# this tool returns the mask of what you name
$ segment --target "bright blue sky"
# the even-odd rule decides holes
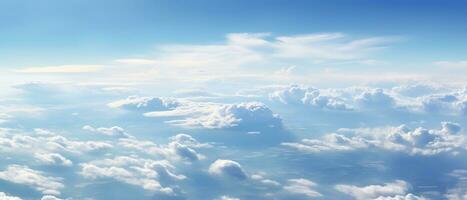
[[[218,0],[206,1],[114,0],[110,1],[56,0],[2,0],[0,4],[0,199],[23,200],[128,200],[307,200],[311,199],[370,200],[467,200],[467,44],[467,1],[349,1]]]
[[[68,62],[100,62],[122,56],[144,54],[158,44],[169,43],[210,43],[220,41],[226,33],[239,32],[269,32],[279,35],[290,35],[320,32],[342,32],[355,36],[402,36],[407,38],[408,42],[398,48],[396,52],[388,56],[410,62],[431,62],[425,56],[429,55],[431,59],[463,59],[456,55],[467,53],[465,46],[467,30],[465,9],[467,5],[464,1],[439,2],[439,1],[318,1],[295,1],[286,5],[281,1],[143,1],[51,1],[7,1],[0,2],[1,53],[3,57],[1,63],[3,67],[33,64],[64,64]]]

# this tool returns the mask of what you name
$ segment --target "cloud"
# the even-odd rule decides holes
[[[148,59],[134,58],[128,58],[124,59],[118,59],[114,61],[121,64],[132,65],[148,65],[157,64],[157,61]]]
[[[153,56],[118,59],[116,63],[130,66],[137,65],[148,65],[139,71],[129,67],[117,76],[108,77],[116,82],[124,81],[141,84],[141,82],[176,83],[184,82],[199,83],[204,83],[216,80],[233,81],[237,84],[239,80],[248,80],[244,83],[248,83],[259,80],[274,81],[294,80],[307,82],[314,81],[320,82],[324,79],[342,81],[343,78],[367,82],[371,79],[376,81],[400,79],[407,80],[421,75],[394,73],[371,73],[363,75],[359,73],[353,73],[351,77],[347,72],[340,74],[327,74],[319,73],[319,75],[310,73],[292,74],[285,79],[282,72],[266,76],[264,72],[276,71],[283,67],[284,63],[288,65],[318,65],[330,63],[374,63],[376,59],[372,58],[374,54],[401,40],[401,38],[392,36],[368,37],[355,37],[341,33],[316,33],[296,35],[274,35],[270,33],[230,33],[225,36],[225,40],[218,42],[206,44],[172,44],[158,45]]]
[[[358,106],[359,105],[361,109],[379,109],[381,108],[386,109],[390,109],[394,107],[396,103],[396,101],[394,98],[387,94],[381,89],[371,89],[373,90],[366,91],[354,98]]]
[[[446,68],[457,69],[463,69],[467,68],[467,61],[438,61],[433,63],[434,65]]]
[[[41,153],[46,152],[64,152],[77,154],[81,154],[85,152],[89,152],[105,150],[109,149],[113,147],[112,145],[106,142],[98,141],[89,141],[71,140],[65,137],[43,129],[35,129],[36,133],[34,134],[27,134],[22,131],[16,130],[7,130],[4,134],[0,135],[0,151],[12,153],[22,153],[29,156],[31,152],[37,152]]]
[[[123,156],[119,156],[112,159],[102,159],[80,164],[81,168],[80,174],[89,179],[110,178],[129,184],[139,186],[144,189],[149,191],[158,192],[166,194],[175,195],[173,188],[162,186],[159,180],[161,179],[182,180],[186,178],[184,175],[178,175],[173,172],[174,168],[167,160],[155,160],[138,158]]]
[[[265,178],[263,175],[264,174],[255,174],[250,177],[253,180],[255,180],[259,182],[260,184],[271,187],[278,187],[282,185],[278,182],[270,179]]]
[[[62,178],[55,177],[51,177],[47,176],[42,172],[31,169],[29,167],[20,165],[8,165],[4,171],[0,171],[0,179],[14,183],[26,185],[32,187],[37,190],[44,194],[59,195],[61,189],[65,187],[62,182]]]
[[[178,134],[174,136],[169,138],[170,142],[165,145],[158,145],[150,141],[144,140],[139,140],[135,138],[128,138],[120,139],[118,143],[121,146],[128,149],[138,150],[138,151],[152,155],[158,155],[163,157],[166,159],[175,160],[175,161],[179,160],[192,162],[204,159],[206,157],[203,155],[198,153],[195,149],[202,148],[208,148],[212,146],[205,143],[200,143],[195,139],[189,135],[185,134]]]
[[[291,85],[287,87],[279,90],[277,90],[269,94],[269,96],[271,99],[279,101],[285,104],[303,104],[305,101],[305,97],[307,93],[310,93],[318,90],[315,89],[310,87],[304,87],[297,85]]]
[[[46,195],[42,197],[41,200],[61,200],[63,199],[50,195]]]
[[[448,174],[450,175],[449,176],[454,178],[458,180],[457,181],[456,185],[452,188],[448,189],[445,195],[444,195],[447,200],[462,200],[467,199],[467,170],[463,169],[457,169]]]
[[[12,118],[12,116],[4,113],[0,113],[0,124],[7,122]]]
[[[291,85],[272,85],[268,87],[260,87],[255,89],[241,90],[238,95],[252,98],[267,97],[275,102],[279,102],[287,105],[306,108],[311,107],[310,111],[315,110],[330,111],[334,110],[347,111],[356,111],[365,114],[369,112],[375,112],[392,111],[383,113],[386,115],[390,114],[403,113],[416,115],[425,114],[455,116],[462,116],[467,115],[467,89],[464,88],[442,87],[435,84],[422,84],[416,83],[414,84],[397,86],[392,88],[358,87],[336,88],[327,88],[321,89],[293,84]]]
[[[392,38],[376,37],[353,40],[349,40],[347,36],[341,33],[323,33],[319,34],[312,34],[292,36],[281,36],[276,38],[277,42],[272,45],[277,49],[276,55],[280,57],[289,58],[305,58],[321,60],[350,60],[364,57],[366,55],[379,49],[384,48],[386,44],[396,41],[396,38]]]
[[[11,196],[3,192],[0,192],[0,200],[21,200],[21,198],[15,196]]]
[[[308,197],[309,198],[313,198],[322,196],[322,194],[316,191],[314,188],[317,184],[307,179],[299,178],[301,179],[290,179],[287,181],[287,185],[284,186],[284,190],[285,190],[290,193],[304,195]]]
[[[375,199],[376,200],[428,200],[424,197],[422,197],[414,195],[409,193],[410,194],[404,195],[387,196],[381,196]]]
[[[362,150],[370,148],[377,148],[390,151],[401,151],[413,155],[434,155],[444,153],[456,155],[462,152],[465,152],[467,139],[464,134],[457,134],[461,129],[459,125],[451,122],[442,122],[442,129],[427,129],[420,127],[412,130],[404,125],[397,127],[390,127],[370,129],[342,129],[339,131],[352,135],[350,137],[340,134],[333,133],[326,135],[320,139],[304,139],[299,143],[282,143],[282,145],[296,149],[300,151],[314,153],[326,151],[347,151]]]
[[[148,112],[153,111],[163,111],[175,109],[179,104],[181,104],[174,99],[157,97],[147,97],[129,96],[128,98],[109,103],[108,106],[114,108],[120,108],[125,110],[136,111]]]
[[[72,165],[72,161],[57,153],[36,153],[34,156],[36,159],[42,163],[49,165],[70,166]]]
[[[269,98],[275,101],[278,101],[285,104],[295,105],[309,107],[315,110],[328,110],[349,111],[353,110],[356,105],[351,105],[356,103],[353,101],[355,100],[346,98],[341,94],[334,90],[322,90],[311,87],[307,87],[296,85],[289,85],[289,86],[274,91],[269,94]]]
[[[458,91],[438,94],[434,94],[418,97],[419,106],[421,110],[425,112],[430,113],[437,114],[435,113],[450,115],[467,115],[467,90],[466,89]]]
[[[412,97],[417,97],[424,96],[436,93],[440,93],[448,91],[447,87],[442,85],[431,83],[417,83],[413,84],[407,84],[396,86],[392,88],[391,89],[392,92],[405,96]]]
[[[282,121],[280,117],[272,112],[268,107],[261,103],[257,102],[251,102],[235,104],[221,104],[197,102],[190,102],[169,111],[158,111],[145,113],[145,116],[150,117],[185,117],[181,119],[168,121],[166,122],[174,125],[186,127],[199,127],[211,129],[231,128],[242,129],[271,128],[282,128]]]
[[[236,179],[243,180],[247,179],[247,176],[242,167],[239,163],[235,162],[236,161],[228,160],[218,159],[209,166],[209,170],[208,170],[210,174],[236,178]]]
[[[59,66],[53,66],[33,67],[24,68],[16,70],[15,71],[15,72],[24,73],[84,73],[95,72],[99,71],[104,67],[100,65],[61,65]]]
[[[411,186],[407,182],[400,180],[395,181],[386,183],[382,185],[370,185],[361,187],[353,185],[335,185],[335,189],[341,192],[349,195],[353,197],[358,200],[377,199],[398,199],[393,196],[400,195],[405,195]]]
[[[241,200],[238,198],[232,197],[224,195],[216,199],[219,200]]]
[[[109,128],[103,127],[95,128],[89,125],[87,125],[82,127],[82,129],[88,131],[96,133],[101,134],[108,136],[117,137],[134,137],[127,133],[126,133],[124,129],[120,127],[116,126],[110,127]]]

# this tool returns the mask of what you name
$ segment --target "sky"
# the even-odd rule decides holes
[[[465,21],[467,5],[466,1],[381,1],[359,0],[350,1],[212,0],[195,1],[137,0],[90,1],[82,0],[2,0],[0,8],[0,200],[114,199],[273,200],[339,199],[348,200],[462,200],[467,198],[467,85],[467,28]]]

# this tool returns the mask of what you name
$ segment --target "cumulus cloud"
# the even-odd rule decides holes
[[[386,183],[382,185],[370,185],[361,187],[353,185],[335,185],[335,189],[341,192],[349,195],[353,197],[358,200],[377,199],[398,199],[394,196],[401,195],[406,195],[407,191],[410,189],[410,185],[406,182],[401,180],[397,180],[395,181]]]
[[[325,135],[320,139],[304,139],[299,143],[282,143],[282,145],[296,149],[301,151],[313,153],[325,151],[348,151],[371,148],[377,148],[385,150],[406,152],[412,155],[433,155],[443,153],[457,154],[466,150],[466,144],[467,140],[463,134],[457,134],[461,129],[458,124],[449,122],[442,122],[442,129],[427,129],[420,127],[412,130],[404,125],[397,127],[391,127],[368,129],[341,129],[338,131],[352,135],[348,136],[334,133]]]
[[[382,108],[389,109],[394,107],[396,103],[395,99],[391,96],[386,93],[381,89],[373,89],[364,92],[354,98],[356,102],[358,106],[359,105],[361,109],[377,109]]]
[[[313,198],[322,196],[322,194],[316,191],[314,188],[317,184],[307,179],[299,178],[301,179],[290,179],[287,181],[287,185],[284,186],[284,190],[285,190],[290,193],[304,195],[308,197],[309,198]]]
[[[158,145],[150,141],[144,140],[139,140],[135,138],[124,139],[120,139],[118,143],[121,146],[128,149],[138,150],[138,151],[152,155],[158,155],[171,160],[180,160],[192,162],[204,159],[206,157],[203,155],[198,153],[195,149],[202,148],[208,148],[212,146],[204,142],[203,144],[199,142],[191,136],[186,134],[178,134],[169,138],[170,142],[165,145]]]
[[[345,103],[344,100],[338,97],[321,93],[320,94],[320,90],[314,88],[295,85],[291,85],[285,88],[277,90],[269,94],[269,99],[276,100],[285,104],[300,105],[308,105],[312,107],[317,109],[340,110],[351,110],[351,106]]]
[[[16,130],[10,130],[0,136],[0,151],[16,153],[24,153],[28,154],[31,152],[58,152],[60,151],[72,153],[79,154],[86,152],[95,151],[105,150],[109,149],[113,147],[112,145],[106,142],[96,141],[89,141],[71,140],[65,137],[43,129],[36,129],[37,134],[25,134],[24,132]]]
[[[282,121],[280,117],[272,112],[268,107],[261,103],[257,102],[253,102],[234,104],[221,104],[197,102],[190,102],[173,110],[167,111],[151,112],[145,113],[145,116],[150,117],[185,117],[182,119],[166,121],[168,123],[179,126],[188,127],[200,127],[212,129],[227,128],[252,129],[269,127],[270,128],[282,128]]]
[[[413,84],[407,84],[396,86],[392,88],[391,89],[392,92],[403,96],[413,97],[417,97],[424,96],[436,93],[440,93],[448,91],[447,87],[442,86],[440,85],[429,83],[415,83]]]
[[[267,178],[265,178],[263,174],[253,174],[250,178],[253,180],[258,181],[260,184],[271,187],[278,187],[282,185],[278,182]]]
[[[36,153],[34,156],[37,160],[45,164],[50,165],[69,166],[73,165],[72,164],[72,161],[66,158],[60,154],[56,153]]]
[[[387,196],[381,196],[375,199],[376,200],[428,200],[424,197],[417,196],[413,194],[408,193],[410,194],[404,195]]]
[[[0,179],[14,183],[19,184],[26,185],[31,187],[45,194],[55,195],[59,195],[62,188],[64,188],[64,184],[62,182],[62,178],[49,176],[46,176],[43,172],[31,169],[29,167],[20,165],[8,165],[4,171],[0,171]]]
[[[251,94],[256,97],[261,96],[268,96],[271,100],[292,106],[309,106],[310,108],[326,110],[340,110],[370,112],[380,112],[391,111],[404,112],[412,114],[421,114],[461,116],[467,114],[467,89],[463,88],[443,87],[432,84],[413,84],[396,86],[391,88],[359,87],[335,88],[326,88],[320,89],[311,87],[296,85],[263,87],[255,89],[243,90],[239,93],[252,98]]]
[[[89,125],[85,125],[82,129],[88,131],[96,133],[114,137],[132,137],[130,134],[126,133],[126,131],[122,128],[118,126],[108,127],[110,128],[104,127],[95,128]]]
[[[21,200],[21,198],[15,196],[11,196],[3,192],[0,192],[0,200]]]
[[[41,200],[62,200],[62,199],[55,196],[50,195],[46,195],[42,197]]]
[[[132,111],[150,112],[151,111],[162,111],[171,110],[175,108],[180,104],[177,100],[168,98],[156,97],[147,97],[129,96],[128,98],[112,102],[107,105],[110,107],[115,108],[119,108]]]
[[[455,178],[457,181],[456,185],[452,188],[448,189],[445,195],[444,195],[446,199],[451,200],[462,200],[467,199],[467,170],[463,169],[456,169],[449,173],[449,176]]]
[[[241,180],[247,179],[248,176],[247,176],[242,167],[239,163],[231,160],[228,160],[218,159],[209,166],[209,170],[208,170],[210,174],[215,175],[231,177]]]
[[[224,195],[220,197],[215,200],[241,200],[238,198],[233,197]]]
[[[139,186],[144,189],[150,191],[173,195],[175,194],[174,190],[169,187],[162,186],[160,182],[161,179],[181,180],[187,178],[183,175],[176,174],[172,171],[176,168],[165,160],[155,160],[138,158],[123,156],[119,156],[111,159],[107,159],[97,160],[81,164],[81,170],[80,174],[89,179],[110,178],[129,184]]]

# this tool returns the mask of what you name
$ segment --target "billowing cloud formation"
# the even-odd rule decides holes
[[[379,112],[395,111],[418,114],[447,115],[459,115],[464,116],[467,112],[467,89],[451,88],[420,84],[404,85],[384,89],[380,88],[364,87],[335,88],[319,89],[308,87],[295,85],[283,86],[276,86],[274,91],[271,87],[265,87],[261,90],[270,91],[269,98],[278,102],[295,106],[310,106],[315,109],[336,110],[373,111]]]
[[[0,192],[0,200],[21,200],[21,198],[13,196],[9,196],[9,195],[3,192]]]
[[[22,132],[18,132],[17,130],[8,130],[0,135],[0,151],[9,152],[20,153],[22,152],[27,154],[31,152],[63,152],[79,154],[85,152],[103,150],[109,149],[113,146],[107,142],[95,141],[89,141],[71,140],[65,137],[46,130],[40,129],[36,129],[36,134],[26,134]]]
[[[243,180],[247,178],[247,176],[242,167],[239,163],[231,160],[228,160],[218,159],[209,166],[209,173],[215,175],[219,175],[236,178],[236,179]]]
[[[296,85],[291,85],[283,89],[277,90],[269,94],[269,97],[274,100],[277,100],[285,104],[304,105],[309,105],[315,108],[321,109],[338,110],[349,110],[352,108],[345,103],[343,99],[330,95],[323,94],[317,89],[309,87],[304,87]]]
[[[346,133],[351,135],[350,137],[340,134],[330,134],[326,135],[321,139],[303,139],[301,143],[283,143],[282,145],[294,148],[306,152],[337,151],[349,151],[370,148],[378,148],[391,151],[402,151],[411,154],[432,155],[442,153],[446,153],[457,154],[466,150],[466,139],[465,135],[457,133],[461,130],[458,124],[447,122],[443,122],[440,130],[433,129],[431,130],[420,127],[412,130],[404,125],[397,127],[389,127],[378,129],[341,129],[340,132]]]
[[[155,160],[136,158],[124,156],[120,156],[110,159],[97,160],[90,162],[81,164],[81,173],[84,177],[92,179],[105,178],[110,178],[129,184],[139,186],[147,190],[157,192],[168,194],[174,194],[173,188],[162,186],[158,179],[163,178],[177,180],[184,180],[186,177],[182,175],[178,175],[173,172],[174,168],[168,161],[162,160]]]
[[[64,200],[55,196],[50,195],[46,195],[42,197],[41,200]]]
[[[219,128],[229,128],[250,129],[272,127],[281,129],[282,125],[282,121],[280,117],[272,112],[268,107],[261,103],[253,102],[234,104],[222,104],[208,103],[190,102],[169,111],[149,112],[145,114],[145,116],[152,117],[185,117],[182,119],[166,121],[169,123],[180,126],[189,127],[200,127],[212,129]]]
[[[132,136],[125,132],[126,131],[122,128],[117,126],[109,127],[110,128],[103,127],[95,128],[89,125],[87,125],[83,127],[83,130],[87,130],[88,131],[97,133],[109,136],[118,137],[132,137]]]
[[[61,178],[55,177],[46,176],[43,172],[31,169],[29,167],[20,165],[9,165],[4,171],[0,171],[0,179],[7,181],[9,181],[13,183],[26,185],[32,187],[37,190],[45,194],[59,195],[61,190],[64,186]]]
[[[307,196],[309,198],[319,197],[323,195],[318,192],[313,188],[317,185],[313,182],[307,179],[299,178],[301,179],[290,179],[287,181],[287,185],[284,186],[284,190],[294,194],[298,194]]]
[[[163,111],[170,110],[175,108],[180,104],[175,99],[155,97],[147,97],[129,96],[128,98],[109,103],[108,106],[114,108],[121,108],[126,110],[135,111],[147,112],[154,111]]]
[[[458,169],[453,171],[448,175],[458,180],[454,188],[449,189],[445,195],[445,198],[449,200],[460,200],[467,199],[467,170],[463,169]]]
[[[387,94],[381,89],[371,89],[373,90],[365,91],[356,97],[355,98],[356,103],[360,106],[361,109],[365,109],[370,108],[374,109],[383,108],[390,109],[394,107],[396,102],[395,102],[394,98]]]
[[[50,165],[57,165],[66,166],[70,166],[72,165],[72,161],[57,153],[36,153],[35,156],[36,159],[45,164]]]
[[[166,145],[158,145],[150,141],[141,140],[135,139],[137,138],[120,139],[118,143],[121,146],[128,149],[138,150],[138,151],[152,155],[158,155],[163,157],[166,159],[175,160],[180,159],[186,161],[191,161],[191,162],[200,160],[205,157],[194,150],[200,148],[205,148],[210,147],[210,144],[200,143],[195,139],[189,135],[185,134],[178,134],[170,138],[170,142]]]
[[[215,200],[241,200],[238,198],[232,197],[224,195],[222,196]]]
[[[410,189],[410,185],[406,182],[401,180],[395,180],[397,181],[386,183],[383,185],[371,185],[360,187],[352,185],[336,185],[335,189],[351,196],[358,200],[376,199],[381,200],[424,200],[425,198],[416,196],[412,194],[407,194],[408,190]]]

